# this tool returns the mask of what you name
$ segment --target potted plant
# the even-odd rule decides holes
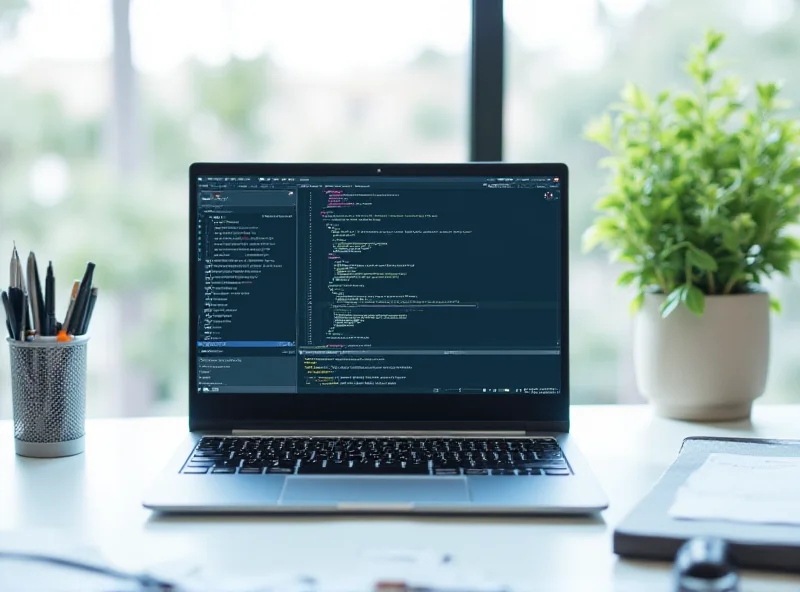
[[[588,125],[585,135],[611,152],[600,164],[611,169],[609,186],[597,204],[600,214],[583,238],[585,251],[601,244],[611,251],[612,259],[625,265],[618,284],[636,288],[631,308],[634,315],[634,363],[638,388],[662,416],[692,420],[722,420],[749,417],[752,401],[764,392],[769,358],[769,312],[779,306],[759,284],[774,274],[788,275],[791,263],[799,257],[800,242],[788,233],[800,214],[800,122],[786,116],[787,104],[779,98],[780,84],[773,82],[756,84],[754,93],[745,92],[736,77],[722,76],[714,56],[724,39],[724,35],[710,30],[701,44],[693,47],[685,68],[693,82],[691,91],[665,91],[652,97],[633,84],[625,86],[621,102]]]

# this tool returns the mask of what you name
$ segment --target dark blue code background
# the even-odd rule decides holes
[[[386,393],[559,392],[561,371],[560,336],[561,203],[557,184],[494,189],[472,180],[463,183],[385,182],[308,183],[282,187],[280,191],[226,191],[226,187],[199,204],[198,277],[199,302],[198,333],[199,347],[198,385],[214,392],[365,392]]]
[[[530,190],[432,189],[380,187],[380,191],[369,189],[316,189],[300,191],[300,207],[310,215],[311,231],[309,244],[314,244],[310,270],[311,291],[305,293],[312,306],[312,315],[304,315],[305,345],[353,345],[434,348],[493,348],[554,347],[558,345],[559,252],[558,203],[532,198]]]

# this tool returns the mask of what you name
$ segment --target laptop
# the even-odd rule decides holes
[[[609,503],[569,433],[568,170],[564,164],[247,164],[199,163],[190,166],[189,431],[187,438],[142,500],[145,507],[162,512],[594,513]]]

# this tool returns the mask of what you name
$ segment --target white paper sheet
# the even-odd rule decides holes
[[[800,457],[773,457],[712,453],[679,489],[669,512],[672,517],[683,519],[712,519],[751,523],[800,525]]]

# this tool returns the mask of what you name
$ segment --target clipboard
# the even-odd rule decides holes
[[[655,560],[673,561],[680,546],[692,537],[707,536],[719,537],[729,542],[731,558],[737,567],[744,568],[800,573],[800,526],[769,524],[754,524],[715,520],[681,520],[670,517],[669,511],[678,489],[694,470],[700,467],[711,453],[723,453],[758,456],[800,457],[800,440],[783,440],[732,438],[693,437],[684,439],[677,458],[647,495],[638,504],[615,528],[613,536],[613,552],[622,557]]]

